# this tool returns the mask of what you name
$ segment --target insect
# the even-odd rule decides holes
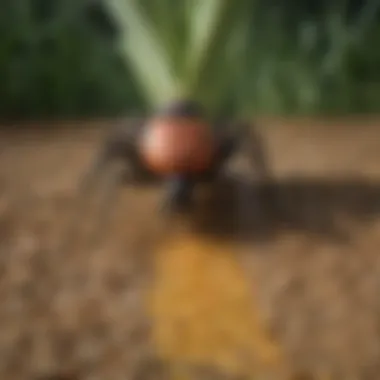
[[[208,122],[201,107],[197,103],[189,101],[178,101],[165,108],[150,118],[138,120],[130,127],[120,129],[111,133],[101,147],[95,162],[84,181],[84,187],[90,188],[112,162],[117,161],[122,162],[125,166],[125,171],[123,175],[127,182],[136,184],[154,182],[163,182],[165,189],[160,209],[166,212],[184,211],[189,209],[193,203],[194,188],[201,184],[212,182],[222,174],[225,167],[230,160],[238,151],[243,150],[248,156],[253,171],[263,178],[269,177],[269,171],[261,139],[247,123]]]

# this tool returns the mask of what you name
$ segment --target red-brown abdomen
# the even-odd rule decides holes
[[[142,134],[140,142],[140,152],[145,164],[149,169],[158,174],[164,175],[179,174],[194,174],[202,172],[210,168],[215,152],[215,144],[213,136],[208,124],[200,119],[195,118],[177,117],[168,116],[166,117],[156,117],[149,121]]]

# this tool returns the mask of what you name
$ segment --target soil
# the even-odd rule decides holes
[[[185,221],[163,221],[156,211],[161,192],[160,187],[114,186],[107,191],[105,179],[94,196],[78,193],[78,186],[96,154],[96,150],[106,130],[125,121],[74,122],[51,128],[15,129],[4,128],[0,133],[0,377],[6,379],[166,379],[178,376],[201,379],[236,377],[251,379],[255,375],[274,370],[280,380],[290,372],[299,379],[378,379],[380,358],[380,119],[352,117],[346,119],[324,120],[262,118],[257,121],[273,174],[272,181],[236,186],[236,179],[218,183],[196,204],[193,214]],[[241,177],[250,177],[238,164],[234,168]]]

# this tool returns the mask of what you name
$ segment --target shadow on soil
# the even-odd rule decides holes
[[[271,240],[285,231],[291,231],[315,235],[321,238],[330,239],[340,242],[348,242],[350,237],[349,226],[374,222],[380,215],[380,181],[367,181],[359,179],[346,180],[300,179],[295,178],[263,184],[249,185],[238,185],[231,180],[226,180],[211,189],[206,198],[201,200],[197,206],[192,219],[192,226],[199,233],[230,239],[235,237],[247,241],[262,241]]]

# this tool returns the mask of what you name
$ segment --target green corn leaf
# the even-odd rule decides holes
[[[187,27],[186,20],[187,10],[186,1],[168,0],[140,0],[147,12],[150,20],[152,21],[153,27],[156,34],[160,40],[167,54],[174,71],[178,77],[182,76],[183,69],[185,58],[184,49],[187,44]]]
[[[151,20],[147,17],[147,13],[139,2],[135,0],[106,0],[108,7],[116,20],[121,30],[122,34],[121,42],[122,50],[133,71],[136,80],[141,87],[150,105],[155,108],[159,107],[164,104],[181,95],[180,84],[170,61],[170,57],[157,33]]]
[[[177,97],[189,98],[200,101],[211,112],[220,108],[230,91],[238,70],[239,55],[244,49],[233,49],[238,33],[243,41],[245,14],[251,2],[244,0],[184,0],[179,2],[172,0],[104,0],[120,26],[122,33],[122,49],[133,70],[136,79],[151,106],[157,107]]]
[[[228,0],[224,1],[218,0],[193,0],[189,12],[189,49],[187,57],[187,64],[186,79],[188,92],[195,94],[202,94],[202,86],[209,81],[210,74],[214,71],[217,66],[225,66],[223,71],[225,76],[229,76],[227,50],[228,46],[236,28],[244,22],[244,13],[248,8],[249,2],[240,0]],[[222,81],[226,78],[219,77]]]

